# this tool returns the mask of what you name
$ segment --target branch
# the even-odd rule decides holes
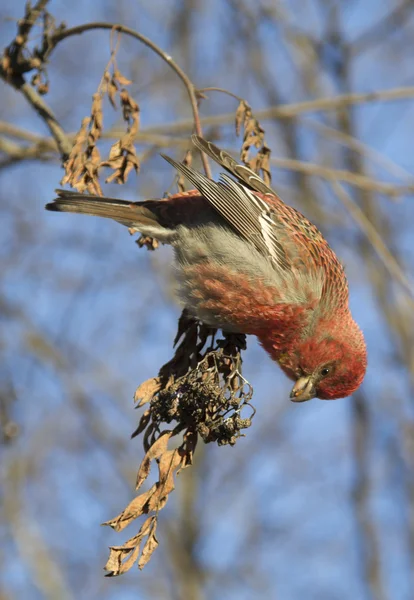
[[[193,118],[191,122],[191,126],[198,135],[202,136],[202,131],[201,122],[198,109],[198,98],[195,86],[187,75],[169,55],[147,37],[123,25],[103,22],[94,22],[63,30],[59,29],[49,37],[48,43],[47,56],[49,56],[53,49],[62,41],[75,35],[79,35],[87,31],[96,30],[105,30],[118,31],[138,40],[148,47],[167,63],[182,81],[188,93],[193,114]],[[211,178],[211,170],[205,153],[200,153],[202,162],[206,175]]]
[[[414,184],[397,185],[393,183],[382,182],[370,177],[343,169],[336,169],[308,162],[293,159],[271,158],[271,164],[278,168],[322,178],[328,181],[340,181],[361,189],[375,192],[393,198],[414,194]],[[0,137],[0,151],[10,156],[0,163],[0,168],[19,161],[36,159],[44,161],[53,160],[54,156],[48,153],[53,149],[53,141],[47,138],[43,138],[2,122],[0,122],[0,134],[4,133],[19,139],[36,141],[32,146],[22,146],[11,141],[4,137]],[[187,146],[187,141],[182,138],[148,134],[141,131],[135,138],[137,142],[160,148],[180,147],[184,150]],[[68,134],[68,138],[72,143],[74,134]],[[104,133],[102,137],[109,137]]]
[[[410,172],[394,162],[389,158],[367,144],[362,142],[355,137],[311,118],[306,118],[301,119],[301,124],[306,126],[316,131],[325,136],[333,139],[339,143],[365,156],[373,162],[377,163],[382,169],[385,169],[395,177],[408,181],[412,176]],[[1,121],[0,123],[0,133],[1,131]]]
[[[332,98],[324,98],[308,101],[274,106],[267,109],[259,110],[254,111],[256,118],[261,120],[274,119],[290,119],[306,113],[313,113],[329,111],[335,111],[339,108],[345,107],[351,105],[359,105],[374,102],[386,102],[414,98],[414,86],[410,86],[365,93],[354,93],[339,95]],[[192,120],[187,119],[168,125],[160,125],[146,129],[147,133],[165,133],[166,129],[171,133],[185,133],[191,129],[193,124]],[[229,124],[234,122],[234,112],[203,118],[201,122],[202,127],[211,126],[211,127]]]
[[[35,160],[43,162],[49,162],[57,159],[56,154],[50,152],[50,148],[44,147],[41,142],[30,146],[22,146],[0,135],[0,153],[6,155],[0,162],[0,170],[1,170],[11,165],[27,160]]]
[[[45,138],[40,135],[31,132],[18,127],[5,121],[0,121],[0,134],[4,134],[10,137],[23,140],[30,142],[37,143],[42,142],[50,147],[50,149],[54,149],[55,147],[52,140],[49,138]]]
[[[384,102],[414,98],[414,87],[403,87],[369,93],[339,95],[333,98],[323,98],[311,101],[274,106],[267,109],[255,111],[255,116],[260,120],[273,119],[289,119],[301,114],[336,110],[342,106],[365,104],[376,101]],[[191,118],[171,123],[149,127],[141,131],[136,139],[146,141],[148,136],[163,135],[163,145],[165,144],[166,134],[177,134],[186,133],[194,127],[194,122]],[[38,142],[42,140],[46,144],[51,144],[51,140],[26,131],[0,120],[0,132],[22,139]],[[234,122],[234,112],[202,118],[200,126],[205,127],[230,124]],[[117,138],[124,133],[114,128],[102,134],[102,138]],[[68,138],[73,139],[76,133],[69,133]],[[155,144],[159,143],[153,138]]]
[[[386,16],[379,21],[375,23],[361,34],[352,42],[351,51],[352,56],[360,55],[362,53],[373,48],[377,44],[383,42],[390,31],[399,31],[408,21],[410,14],[414,7],[412,0],[403,0],[403,2],[390,11]]]
[[[397,261],[385,244],[380,235],[361,209],[353,200],[343,187],[336,181],[332,181],[332,187],[336,195],[344,205],[353,219],[361,230],[364,233],[391,276],[395,279],[412,298],[414,298],[414,291],[412,283],[408,280]]]
[[[72,146],[71,142],[56,118],[52,110],[34,88],[26,82],[22,76],[13,76],[11,79],[6,76],[4,69],[0,66],[0,77],[3,79],[18,91],[21,92],[28,102],[34,109],[47,126],[52,136],[56,143],[62,161],[66,160],[70,153]]]
[[[185,86],[189,96],[193,114],[192,126],[197,134],[203,136],[198,108],[198,97],[195,86],[186,74],[171,57],[148,38],[124,25],[101,22],[90,23],[68,29],[61,27],[49,34],[45,29],[44,35],[48,42],[43,44],[43,49],[35,51],[36,57],[28,61],[22,58],[22,50],[32,27],[41,14],[47,4],[47,0],[40,0],[33,9],[28,9],[20,27],[24,27],[24,35],[20,35],[20,29],[15,41],[6,50],[5,55],[7,59],[5,65],[0,65],[0,77],[22,93],[45,122],[58,146],[63,163],[68,157],[72,147],[70,142],[53,113],[34,88],[28,85],[21,74],[22,70],[26,71],[45,63],[56,46],[62,41],[70,37],[92,30],[107,30],[121,32],[138,40],[148,47],[165,61],[181,79]],[[200,153],[202,163],[207,176],[211,178],[211,171],[207,157],[204,153]]]
[[[71,149],[71,144],[64,131],[50,108],[35,89],[26,82],[21,72],[22,70],[29,70],[27,66],[28,62],[24,54],[24,50],[31,30],[38,19],[44,11],[48,0],[39,0],[33,8],[27,2],[25,16],[19,22],[18,32],[15,39],[12,42],[5,50],[2,62],[0,62],[0,77],[22,94],[46,124],[57,145],[60,154],[63,161],[68,157]],[[40,64],[39,58],[35,58],[33,61]]]
[[[292,159],[272,158],[271,163],[280,168],[303,173],[314,176],[317,176],[329,181],[341,181],[352,185],[361,189],[373,191],[392,197],[414,194],[414,183],[411,185],[396,185],[392,183],[382,182],[361,174],[342,169],[337,169],[326,167],[316,164]]]

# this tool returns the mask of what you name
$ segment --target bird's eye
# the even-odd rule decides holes
[[[330,373],[330,369],[328,368],[324,368],[323,370],[322,368],[321,374],[324,378],[326,376]]]

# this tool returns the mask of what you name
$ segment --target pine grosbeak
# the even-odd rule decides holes
[[[207,324],[228,331],[255,335],[265,349],[294,383],[290,398],[299,402],[313,398],[334,399],[350,395],[359,387],[365,375],[367,359],[363,334],[351,315],[348,304],[348,286],[344,271],[335,254],[316,227],[294,208],[287,206],[261,178],[246,166],[238,164],[230,155],[197,136],[193,136],[193,143],[236,178],[223,174],[216,183],[192,168],[164,157],[195,186],[195,190],[177,194],[169,198],[134,202],[58,190],[58,197],[46,206],[47,210],[80,213],[111,218],[135,230],[172,246],[175,252],[180,296],[186,308],[196,317]]]

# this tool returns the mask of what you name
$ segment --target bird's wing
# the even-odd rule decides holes
[[[277,235],[277,224],[274,219],[274,210],[255,193],[248,188],[232,179],[225,174],[221,175],[219,182],[213,181],[191,167],[175,161],[168,156],[162,155],[170,164],[186,177],[223,218],[243,237],[255,245],[257,249],[275,263],[281,269],[290,269],[290,264],[284,248]]]
[[[254,244],[256,248],[272,262],[278,271],[296,273],[311,279],[319,294],[334,304],[346,305],[348,298],[348,287],[343,268],[336,256],[318,229],[298,211],[284,203],[280,198],[254,171],[240,164],[227,153],[199,136],[193,135],[192,139],[197,148],[205,153],[237,179],[237,182],[223,173],[218,182],[212,181],[201,173],[191,168],[164,156],[175,168],[185,176],[215,209],[240,235]]]
[[[260,176],[248,167],[239,163],[229,154],[225,151],[220,149],[212,143],[194,134],[192,137],[192,142],[198,149],[206,154],[235,177],[241,183],[247,186],[254,191],[264,194],[269,194],[278,197],[275,191],[266,184]]]
[[[318,229],[305,217],[292,207],[286,205],[273,189],[268,186],[259,175],[246,166],[238,163],[233,157],[210,142],[194,134],[191,140],[197,148],[206,154],[235,177],[242,184],[237,187],[243,189],[245,193],[249,197],[255,216],[259,221],[261,229],[261,236],[265,243],[267,249],[280,266],[296,271],[307,272],[311,269],[324,273],[322,295],[330,298],[333,303],[342,304],[347,304],[348,298],[348,286],[343,267],[333,251]],[[225,175],[220,178],[234,189],[237,184]],[[254,193],[249,194],[244,186],[250,188]]]

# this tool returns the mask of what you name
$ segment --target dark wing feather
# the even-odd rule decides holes
[[[277,238],[277,223],[272,220],[272,208],[249,189],[223,174],[219,182],[213,181],[191,167],[175,161],[169,157],[162,155],[172,166],[185,176],[227,222],[242,236],[255,245],[258,250],[277,264],[279,268],[289,269],[289,263],[284,250]]]
[[[205,140],[199,136],[194,134],[192,137],[192,142],[198,149],[206,154],[235,177],[243,184],[248,186],[251,190],[266,194],[270,194],[277,197],[276,192],[266,184],[260,176],[248,167],[239,163],[229,154],[225,151],[220,149],[212,143]]]

